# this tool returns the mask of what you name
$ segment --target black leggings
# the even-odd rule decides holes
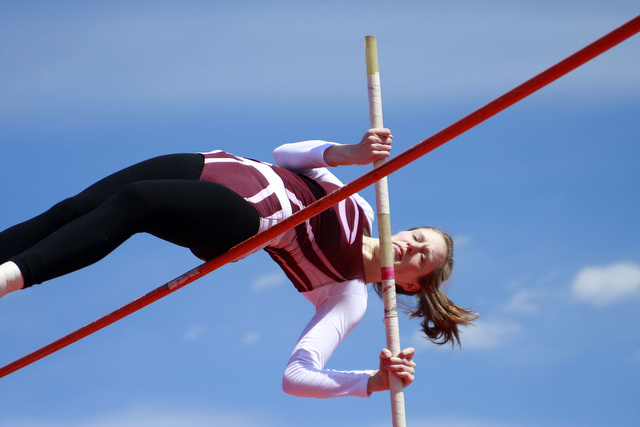
[[[146,232],[172,243],[191,249],[194,254],[203,259],[211,259],[258,232],[259,217],[255,208],[236,193],[219,184],[200,180],[205,158],[199,154],[177,154],[153,158],[122,170],[96,183],[77,195],[58,203],[45,213],[0,233],[0,263],[10,260],[16,263],[22,272],[26,287],[66,274],[97,262],[119,246],[135,233]]]

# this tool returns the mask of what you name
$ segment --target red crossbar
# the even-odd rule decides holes
[[[405,166],[521,100],[632,36],[640,32],[640,15],[625,24],[512,90],[432,136],[426,139],[348,184],[322,198],[278,224],[250,238],[234,247],[227,252],[197,267],[118,309],[31,353],[5,366],[0,369],[0,378],[18,370],[109,325],[175,291],[272,240],[289,229],[309,219],[348,197]]]

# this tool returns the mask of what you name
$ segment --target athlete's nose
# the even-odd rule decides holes
[[[410,254],[418,253],[424,251],[426,247],[426,243],[409,243],[407,247],[407,252]]]

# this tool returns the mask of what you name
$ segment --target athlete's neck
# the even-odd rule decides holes
[[[380,263],[378,253],[379,239],[367,236],[363,236],[363,246],[362,248],[363,252],[365,276],[365,281],[368,283],[373,283],[381,281]]]

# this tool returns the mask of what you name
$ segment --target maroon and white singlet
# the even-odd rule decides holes
[[[345,200],[287,232],[263,247],[279,265],[300,292],[306,292],[333,283],[364,277],[364,269],[362,255],[362,237],[365,229],[370,233],[372,214],[371,206],[356,196]],[[242,196],[256,208],[261,218],[260,232],[286,218],[340,187],[342,183],[326,169],[303,170],[304,174],[299,174],[285,168],[258,161],[235,156],[222,151],[204,152],[205,164],[201,179],[221,184]]]
[[[372,371],[348,371],[325,369],[325,365],[339,344],[356,326],[366,311],[368,294],[364,276],[362,241],[364,231],[370,232],[374,216],[373,210],[367,202],[356,194],[330,209],[290,230],[267,244],[264,248],[281,267],[298,290],[315,306],[316,312],[300,336],[285,370],[283,378],[283,391],[297,396],[323,398],[346,396],[368,397],[367,384]],[[343,185],[327,168],[323,155],[325,149],[334,144],[322,141],[307,141],[282,146],[273,151],[277,166],[236,156],[220,151],[205,153],[205,165],[201,178],[221,184],[233,190],[255,206],[261,218],[260,232],[284,219],[328,193]]]

